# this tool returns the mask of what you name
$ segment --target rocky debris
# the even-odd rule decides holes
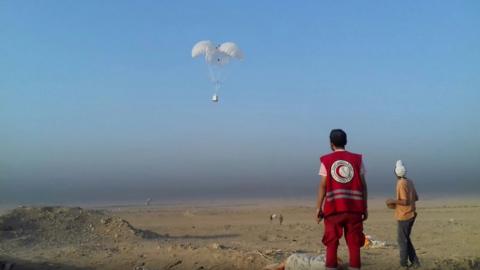
[[[213,249],[222,249],[226,248],[218,243],[214,243],[209,246]]]
[[[105,212],[97,210],[86,210],[78,207],[74,208],[62,207],[19,207],[0,217],[0,239],[2,243],[6,241],[15,242],[16,245],[25,247],[37,245],[60,246],[66,245],[81,246],[91,243],[106,242],[117,242],[129,239],[128,240],[157,237],[155,233],[134,228],[129,222],[117,217],[111,216]]]
[[[178,260],[173,263],[169,264],[166,268],[167,269],[171,269],[181,264],[182,264],[182,260]]]
[[[134,270],[148,270],[148,268],[146,266],[145,262],[143,262],[139,264],[132,269]]]
[[[476,270],[480,269],[480,258],[475,258],[453,259],[439,259],[434,261],[435,268],[433,269],[443,269],[464,270]]]

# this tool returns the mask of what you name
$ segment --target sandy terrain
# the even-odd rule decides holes
[[[0,259],[17,262],[13,269],[173,269],[260,269],[269,264],[282,261],[294,252],[322,253],[323,249],[320,241],[324,227],[313,222],[313,201],[293,202],[270,201],[245,204],[224,203],[166,206],[110,207],[93,210],[84,210],[77,208],[19,208],[0,217]],[[423,201],[418,204],[418,217],[412,237],[424,269],[480,269],[480,199],[435,200]],[[365,233],[378,240],[386,241],[386,247],[362,249],[363,269],[398,269],[398,250],[396,244],[396,224],[391,210],[385,208],[380,200],[370,202],[370,217],[365,226]],[[273,213],[282,214],[284,218],[283,225],[278,224],[278,220],[270,221],[269,216]],[[342,241],[339,256],[344,262],[348,262],[344,241]]]

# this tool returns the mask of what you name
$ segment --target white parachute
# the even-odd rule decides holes
[[[204,56],[207,65],[209,70],[210,79],[214,85],[214,94],[212,97],[212,102],[218,102],[219,98],[218,93],[220,89],[223,82],[222,72],[222,68],[227,64],[233,59],[243,59],[244,56],[242,51],[240,49],[235,43],[231,42],[226,42],[216,46],[215,44],[208,40],[203,40],[205,41],[200,41],[195,44],[192,49],[192,58],[195,58],[199,56]]]

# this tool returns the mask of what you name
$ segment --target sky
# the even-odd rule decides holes
[[[393,193],[394,187],[393,166],[401,158],[420,193],[468,194],[480,191],[477,171],[480,164],[480,1],[145,1],[0,1],[0,203],[61,203],[70,201],[126,200],[184,198],[282,197],[315,196],[318,183],[319,156],[330,152],[328,134],[332,128],[343,128],[348,134],[348,150],[363,154],[371,194]],[[244,51],[245,59],[227,65],[218,105],[210,101],[213,89],[204,60],[191,58],[191,48],[199,40],[211,40],[216,43],[234,41]]]

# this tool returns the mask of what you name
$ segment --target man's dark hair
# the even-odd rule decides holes
[[[336,147],[344,148],[347,143],[347,134],[341,129],[333,129],[330,133],[330,142]]]

